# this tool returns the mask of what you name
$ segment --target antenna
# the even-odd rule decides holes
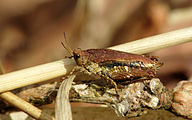
[[[70,56],[73,56],[73,52],[67,42],[67,41],[66,37],[65,32],[63,32],[66,44],[66,47],[62,41],[61,43],[66,50],[72,55]]]

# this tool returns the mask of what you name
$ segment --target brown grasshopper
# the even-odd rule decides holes
[[[115,83],[126,83],[131,81],[140,80],[150,79],[154,77],[155,77],[156,71],[162,67],[163,63],[158,63],[158,58],[154,56],[150,56],[134,54],[115,50],[109,49],[92,49],[82,50],[78,48],[73,51],[72,51],[68,45],[67,44],[67,48],[62,42],[62,44],[64,47],[71,55],[75,60],[78,67],[82,68],[84,72],[95,74],[100,76],[100,77],[105,79],[112,84],[115,88],[116,93],[118,96],[117,84]],[[64,33],[64,35],[66,41],[66,37]]]

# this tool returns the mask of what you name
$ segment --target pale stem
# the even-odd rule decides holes
[[[2,92],[10,90],[29,85],[49,80],[58,77],[66,75],[71,71],[74,66],[76,66],[75,61],[71,59],[63,59],[65,60],[61,60],[41,65],[21,70],[9,73],[2,75],[0,75],[0,92]],[[140,54],[142,54],[150,52],[168,47],[188,42],[192,41],[192,27],[188,28],[187,28],[174,31],[167,33],[154,36],[135,41],[116,46],[110,48],[113,49],[129,52]]]

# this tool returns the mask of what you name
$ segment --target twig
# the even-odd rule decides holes
[[[55,118],[47,114],[41,110],[36,107],[35,107],[29,103],[25,101],[17,96],[10,92],[3,92],[5,93],[1,93],[0,96],[0,97],[8,102],[13,105],[25,112],[29,115],[36,119],[41,120],[55,120]]]
[[[110,48],[112,49],[124,51],[133,53],[138,54],[143,54],[151,52],[165,48],[172,46],[178,45],[184,43],[192,41],[192,27],[190,27],[188,28],[182,29],[166,33],[157,35],[150,37],[141,39],[136,41],[130,42],[120,45],[112,47]]]
[[[0,98],[4,99],[6,101],[18,108],[25,112],[29,115],[36,119],[41,120],[55,120],[55,118],[45,113],[41,110],[35,107],[29,103],[25,101],[17,96],[10,92],[3,92],[5,93],[0,93]],[[5,72],[3,66],[1,62],[1,59],[0,62],[0,70],[3,75]]]
[[[0,75],[0,92],[2,92],[14,89],[28,85],[36,83],[41,82],[54,78],[68,74],[76,64],[75,64],[74,60],[66,59],[62,60],[61,60],[54,62],[29,68],[2,75]],[[140,54],[151,52],[157,50],[168,47],[192,41],[192,27],[188,28],[187,28],[163,34],[139,40],[113,47],[110,48],[112,49],[121,50],[123,51],[135,53]]]
[[[29,68],[28,68],[21,70],[5,74],[1,75],[0,76],[0,93],[6,91],[29,85],[52,79],[58,77],[68,74],[75,65],[75,63],[74,61],[69,59],[64,59],[66,60],[61,60],[45,64]]]

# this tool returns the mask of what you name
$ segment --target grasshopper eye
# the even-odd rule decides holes
[[[75,54],[74,57],[76,59],[80,58],[80,54]]]

